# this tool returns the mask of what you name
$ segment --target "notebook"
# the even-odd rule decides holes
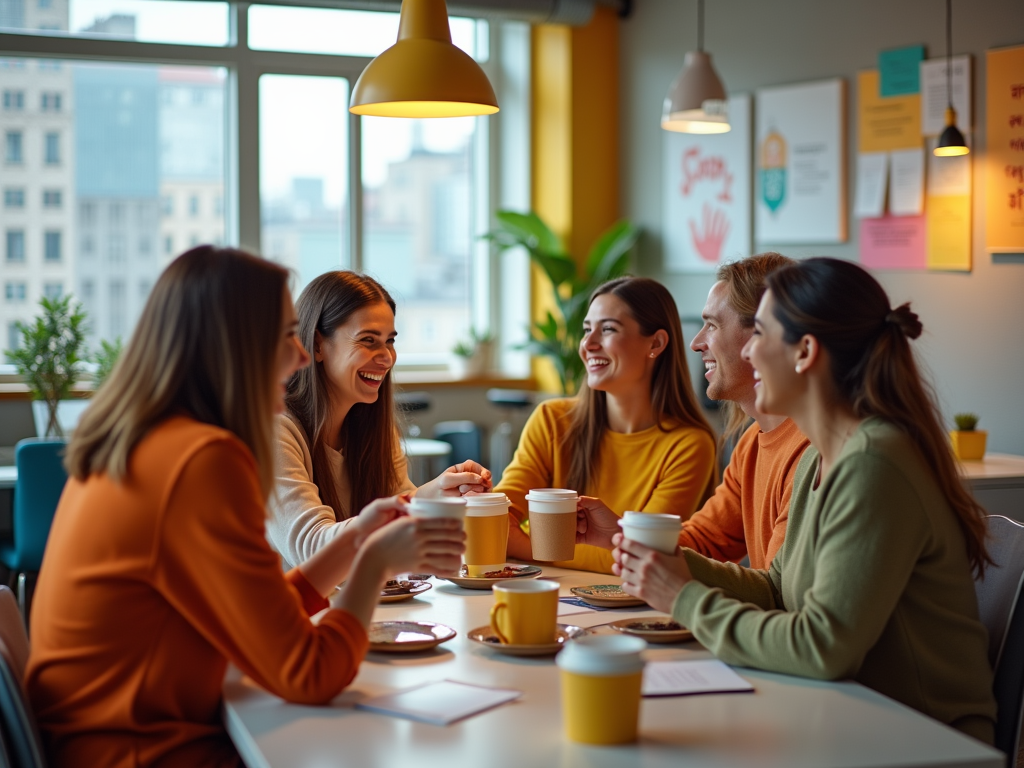
[[[519,698],[523,693],[517,690],[482,687],[450,680],[445,680],[424,684],[367,699],[356,704],[356,708],[419,721],[436,725],[447,725]]]

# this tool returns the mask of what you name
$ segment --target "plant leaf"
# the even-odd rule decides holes
[[[587,260],[586,269],[591,285],[596,285],[624,274],[628,265],[628,255],[639,236],[639,228],[627,221],[623,220],[616,223],[602,234],[592,248]]]

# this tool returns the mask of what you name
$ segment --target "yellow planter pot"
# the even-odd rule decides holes
[[[983,430],[975,430],[971,431],[950,431],[950,436],[954,454],[962,461],[979,461],[983,459],[986,448],[987,432]]]

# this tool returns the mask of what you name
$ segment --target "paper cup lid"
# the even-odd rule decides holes
[[[464,514],[466,503],[463,498],[448,497],[425,499],[414,497],[410,503],[410,511],[438,515],[460,515]]]
[[[576,500],[578,496],[577,492],[572,490],[547,488],[549,489],[531,489],[526,496],[526,499],[530,501],[556,501]]]
[[[643,669],[641,653],[647,646],[646,641],[640,638],[621,635],[611,636],[598,635],[584,637],[567,643],[565,648],[556,658],[556,663],[560,668],[570,672],[592,675],[614,675],[634,673]]]
[[[620,527],[632,526],[638,528],[661,530],[678,530],[681,525],[681,517],[677,515],[646,513],[627,512],[622,519],[617,522]]]
[[[502,505],[510,503],[508,497],[503,493],[484,493],[480,494],[473,494],[462,497],[468,507]]]

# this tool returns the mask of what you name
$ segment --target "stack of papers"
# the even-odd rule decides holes
[[[642,690],[642,695],[651,697],[685,695],[706,693],[749,692],[754,690],[753,686],[721,661],[715,660],[698,660],[694,661],[673,661],[651,662],[644,667]]]
[[[519,690],[487,688],[449,680],[443,680],[371,698],[355,704],[356,708],[444,726],[518,698],[523,694]]]

